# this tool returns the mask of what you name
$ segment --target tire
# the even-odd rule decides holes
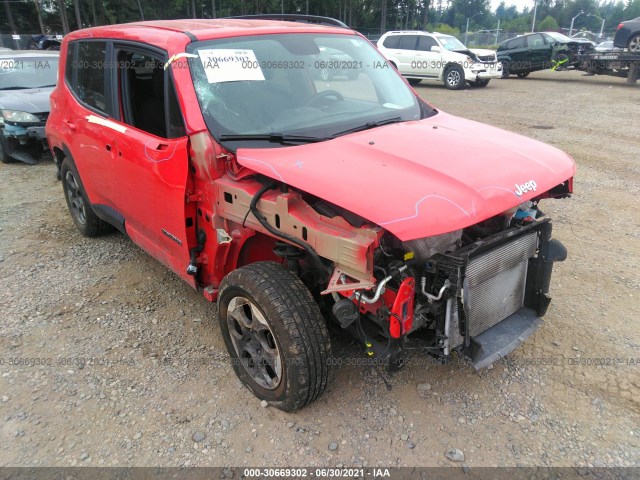
[[[637,35],[632,36],[629,41],[627,45],[628,50],[631,52],[636,53],[640,53],[640,34],[635,34]]]
[[[7,144],[7,140],[4,135],[0,130],[0,162],[5,164],[13,163],[17,161],[11,157],[8,153]]]
[[[444,84],[446,88],[453,90],[458,90],[463,88],[465,84],[465,80],[464,71],[459,65],[452,65],[447,67],[444,73]]]
[[[524,71],[522,72],[518,72],[517,75],[520,78],[526,78],[531,73],[528,71]]]
[[[420,84],[422,80],[421,79],[411,78],[406,79],[411,86],[416,86]]]
[[[96,216],[88,199],[79,175],[75,166],[69,158],[65,158],[62,163],[61,168],[61,177],[63,189],[68,208],[75,225],[82,235],[86,237],[97,237],[113,231],[113,227]]]
[[[281,265],[274,262],[256,262],[230,272],[221,283],[218,298],[218,316],[222,335],[233,364],[234,371],[243,384],[257,397],[284,411],[296,411],[311,403],[323,393],[329,381],[329,361],[331,354],[331,344],[325,320],[311,294],[299,278]]]
[[[506,79],[509,78],[510,74],[509,65],[508,63],[503,63],[503,69],[501,77],[502,79]]]
[[[323,81],[329,81],[333,78],[333,74],[331,70],[330,69],[325,67],[320,70],[319,75],[320,79]]]
[[[473,87],[480,88],[486,87],[489,84],[490,80],[491,79],[485,79],[483,80],[477,80],[471,84]]]

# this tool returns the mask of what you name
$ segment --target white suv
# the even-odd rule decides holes
[[[478,49],[470,50],[456,38],[452,36],[435,32],[411,31],[392,31],[384,34],[377,43],[378,49],[398,70],[413,85],[419,84],[421,80],[430,79],[444,82],[445,86],[450,89],[462,89],[468,82],[471,86],[480,87],[485,87],[489,82],[491,78],[500,78],[502,74],[502,65],[497,60],[495,51]]]

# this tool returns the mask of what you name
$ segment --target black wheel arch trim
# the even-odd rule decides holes
[[[125,217],[119,212],[113,208],[107,205],[101,204],[91,204],[94,212],[100,219],[114,227],[122,233],[126,235],[125,222]]]

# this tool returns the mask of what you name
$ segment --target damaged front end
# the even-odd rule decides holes
[[[49,112],[30,113],[7,110],[2,110],[0,126],[2,133],[2,147],[5,155],[14,160],[20,161],[29,164],[37,164],[41,157],[48,152],[48,148],[46,139],[45,126]]]
[[[377,283],[371,291],[344,292],[331,309],[339,324],[365,343],[370,356],[386,358],[390,367],[402,366],[405,357],[403,350],[409,338],[420,339],[425,351],[444,362],[455,349],[477,369],[484,368],[511,352],[538,328],[550,302],[549,287],[553,263],[565,260],[567,251],[559,241],[551,238],[552,222],[539,208],[536,200],[528,202],[476,225],[442,235],[403,242],[388,233],[383,236],[374,254],[374,273]]]

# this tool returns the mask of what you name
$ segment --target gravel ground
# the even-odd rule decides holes
[[[318,401],[299,413],[289,414],[262,405],[235,379],[217,325],[215,307],[119,233],[95,240],[84,239],[74,230],[51,161],[32,167],[20,164],[0,165],[0,309],[3,313],[0,334],[0,465],[217,466],[221,465],[390,466],[638,466],[640,462],[640,284],[639,147],[637,117],[640,106],[639,88],[626,86],[623,79],[585,76],[575,72],[534,73],[527,79],[494,80],[487,88],[452,92],[434,83],[418,87],[419,94],[446,111],[534,137],[567,150],[579,164],[572,199],[546,202],[543,207],[555,220],[555,234],[569,249],[569,259],[556,268],[552,289],[554,299],[541,329],[512,355],[478,374],[464,364],[434,365],[416,352],[407,367],[393,376],[362,364],[363,351],[340,333],[332,336],[338,365],[330,388]]]

